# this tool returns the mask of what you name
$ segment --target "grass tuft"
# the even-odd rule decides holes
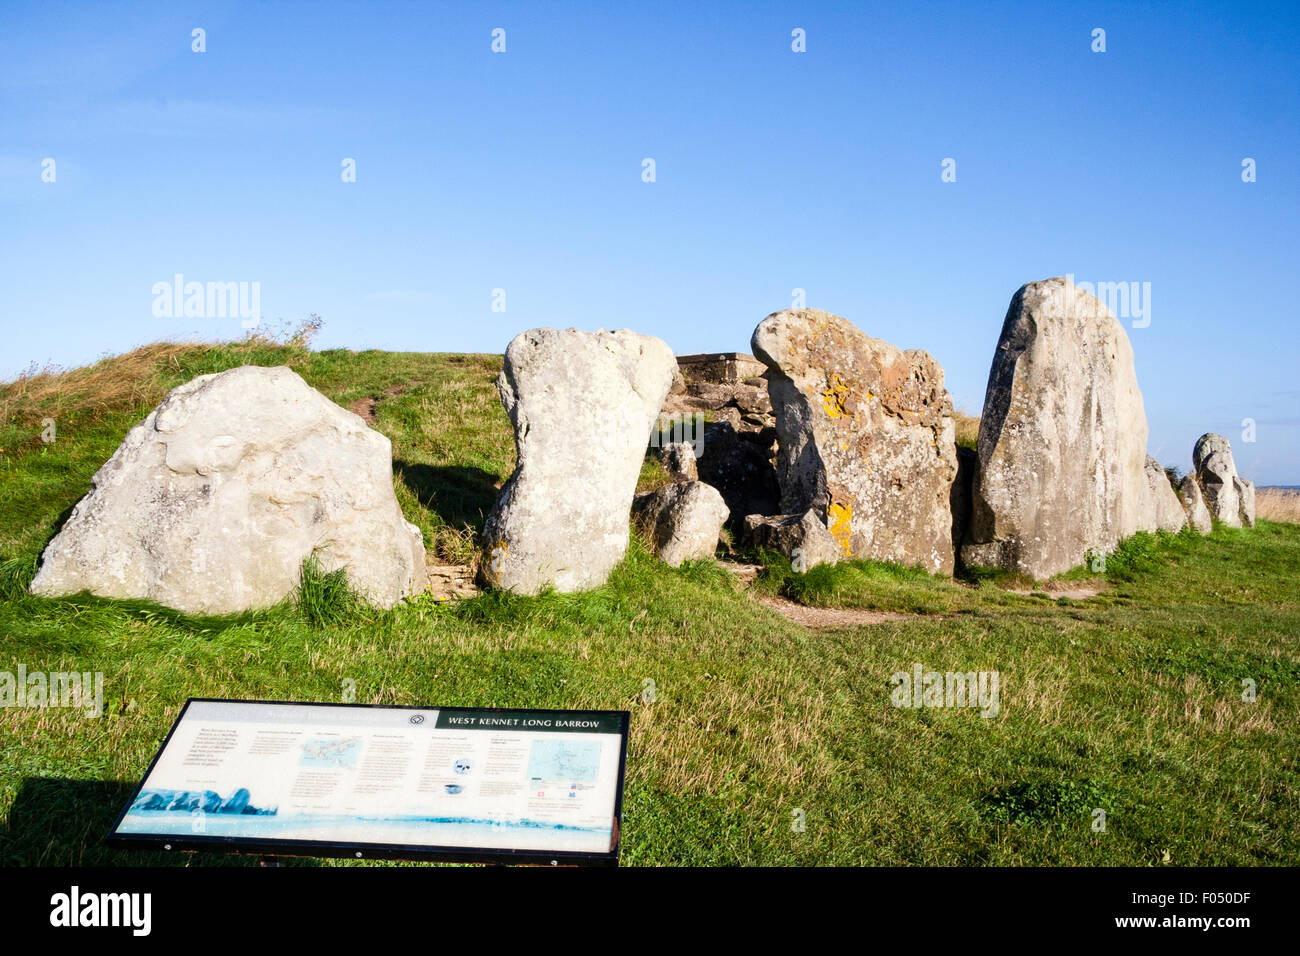
[[[38,559],[33,555],[28,556],[20,556],[0,561],[0,598],[7,600],[14,600],[25,596],[38,568]]]
[[[931,574],[918,567],[869,560],[843,560],[834,565],[818,565],[803,573],[795,572],[787,558],[775,552],[761,552],[755,558],[763,567],[755,583],[757,588],[807,606],[930,614],[950,613],[986,602],[1014,603],[1017,598],[991,583],[1004,584],[1020,578],[1003,572],[986,573],[990,586],[981,590],[949,577]]]
[[[330,571],[323,571],[318,554],[314,553],[303,562],[297,599],[297,604],[304,620],[308,626],[316,629],[347,626],[369,617],[370,607],[351,587],[348,581],[345,568],[341,567]]]
[[[1112,551],[1105,556],[1105,576],[1112,581],[1130,581],[1143,571],[1155,567],[1159,561],[1161,552],[1166,549],[1174,536],[1168,532],[1139,532],[1119,542]]]

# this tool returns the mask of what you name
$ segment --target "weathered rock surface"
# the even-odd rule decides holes
[[[1242,504],[1240,483],[1229,440],[1224,436],[1213,433],[1206,433],[1199,438],[1194,448],[1193,459],[1194,472],[1203,492],[1208,510],[1213,518],[1231,527],[1242,527]],[[1253,521],[1253,485],[1251,513]]]
[[[659,453],[660,462],[671,479],[676,482],[695,481],[699,480],[698,467],[693,445],[688,442],[672,442],[661,446]]]
[[[742,382],[762,376],[766,368],[754,356],[741,353],[705,353],[677,356],[680,373],[686,382],[693,384],[699,383],[716,384]]]
[[[1238,497],[1240,521],[1244,527],[1253,528],[1256,520],[1255,487],[1252,481],[1238,477],[1235,481],[1235,485]]]
[[[48,596],[86,591],[106,597],[148,599],[189,613],[222,614],[273,605],[296,590],[303,561],[315,551],[324,570],[345,568],[350,584],[375,604],[388,607],[424,586],[424,548],[419,530],[404,520],[394,494],[390,440],[304,383],[291,369],[247,366],[197,378],[173,390],[128,436],[92,480],[92,487],[46,550],[31,591]]]
[[[1147,456],[1145,466],[1148,494],[1142,516],[1139,521],[1139,529],[1151,531],[1159,530],[1173,532],[1180,531],[1187,523],[1187,514],[1175,491],[1162,465],[1153,456]]]
[[[675,364],[672,370],[672,378],[668,394],[666,397],[666,403],[670,402],[679,397],[685,395],[687,383],[683,375],[679,364]]]
[[[520,334],[509,344],[497,387],[516,434],[517,464],[485,524],[482,572],[486,584],[532,594],[550,585],[565,593],[599,586],[626,552],[631,504],[650,434],[671,383],[675,362],[671,351],[662,340],[625,330],[589,333],[572,330],[535,329]]]
[[[752,356],[736,353],[710,353],[677,357],[682,385],[671,390],[663,409],[663,415],[675,420],[689,419],[700,413],[710,422],[728,422],[738,432],[760,431],[775,424],[764,377],[765,367]]]
[[[685,561],[709,558],[714,555],[723,525],[728,518],[729,512],[721,495],[716,489],[700,481],[680,481],[671,483],[636,498],[633,507],[633,517],[641,531],[661,559],[670,566],[678,567]]]
[[[777,435],[774,428],[757,431],[738,431],[729,421],[711,423],[705,428],[698,466],[698,477],[720,491],[736,524],[747,514],[773,514],[779,510],[780,492],[772,459]]]
[[[844,555],[921,566],[932,572],[952,572],[954,563],[950,493],[957,469],[951,399],[943,384],[943,370],[931,356],[920,350],[905,351],[867,335],[845,319],[819,310],[801,309],[774,313],[759,323],[752,340],[753,352],[768,368],[768,387],[775,414],[779,448],[777,463],[782,513],[801,514],[810,509],[823,518]]]
[[[979,468],[973,485],[971,521],[961,555],[967,564],[1008,568],[1041,580],[1081,564],[1089,550],[1105,552],[1137,530],[1149,495],[1146,468],[1147,423],[1129,342],[1121,323],[1094,297],[1059,277],[1023,285],[1010,302],[991,369],[978,437]]]
[[[738,431],[759,430],[775,425],[765,379],[754,378],[743,381],[717,383],[696,381],[687,383],[679,393],[670,393],[663,408],[663,415],[676,420],[690,421],[697,414],[711,422],[727,421]]]
[[[1189,474],[1182,479],[1179,489],[1183,497],[1183,503],[1189,523],[1196,531],[1205,534],[1211,533],[1213,527],[1211,517],[1198,481],[1195,474]]]
[[[745,516],[741,533],[743,544],[752,548],[779,552],[789,558],[795,571],[804,572],[819,564],[836,564],[843,555],[842,548],[827,528],[822,519],[815,511],[811,509],[800,515],[784,515],[766,516],[756,514]]]

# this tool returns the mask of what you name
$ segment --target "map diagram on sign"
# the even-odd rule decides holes
[[[358,737],[339,740],[324,740],[316,739],[307,741],[302,748],[299,766],[344,769],[355,767],[361,748],[361,741]]]
[[[560,782],[567,785],[595,782],[598,776],[601,747],[597,741],[538,740],[531,745],[528,767],[528,777],[534,781]]]

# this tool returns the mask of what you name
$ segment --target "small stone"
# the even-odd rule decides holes
[[[1187,514],[1189,524],[1197,531],[1203,534],[1209,534],[1213,529],[1212,519],[1199,483],[1194,473],[1184,477],[1179,487],[1183,497],[1183,504]]]
[[[745,516],[741,540],[748,546],[760,550],[776,551],[790,559],[793,569],[802,573],[820,564],[835,565],[843,555],[841,547],[816,512],[811,509],[800,515],[785,515],[767,516],[755,514]]]
[[[698,466],[693,445],[688,442],[672,442],[661,446],[658,459],[672,481],[677,482],[697,481],[699,479]]]
[[[676,568],[685,561],[711,558],[715,553],[723,525],[728,518],[729,512],[721,495],[716,489],[700,481],[682,481],[671,483],[636,498],[633,508],[634,520],[662,561]]]

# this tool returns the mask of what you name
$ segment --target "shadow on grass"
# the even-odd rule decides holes
[[[42,554],[51,540],[59,534],[75,509],[76,505],[82,499],[78,499],[78,501],[68,507],[58,515],[52,525],[52,530],[50,536],[42,546]]]
[[[9,813],[5,828],[0,833],[0,863],[10,866],[159,865],[184,866],[196,861],[206,865],[257,866],[258,857],[218,853],[188,854],[110,849],[102,842],[135,790],[133,782],[31,777],[24,779]],[[314,860],[296,860],[288,861],[296,865],[316,865]]]
[[[166,606],[145,598],[108,598],[82,591],[72,595],[53,597],[21,596],[26,600],[42,602],[52,606],[60,605],[80,615],[121,615],[150,624],[162,624],[174,630],[182,630],[205,634],[219,634],[231,629],[255,625],[279,624],[299,617],[296,605],[297,593],[271,607],[220,615],[193,614]]]
[[[499,476],[480,468],[465,466],[433,466],[394,459],[393,472],[415,495],[421,506],[436,514],[445,524],[457,528],[467,525],[480,532],[487,515],[495,502],[498,492],[496,485]]]
[[[51,532],[42,544],[38,552],[26,554],[13,555],[0,560],[0,597],[7,598],[19,597],[26,594],[32,580],[39,569],[42,556],[50,543],[60,532],[75,508],[75,504],[66,508],[53,522]]]

